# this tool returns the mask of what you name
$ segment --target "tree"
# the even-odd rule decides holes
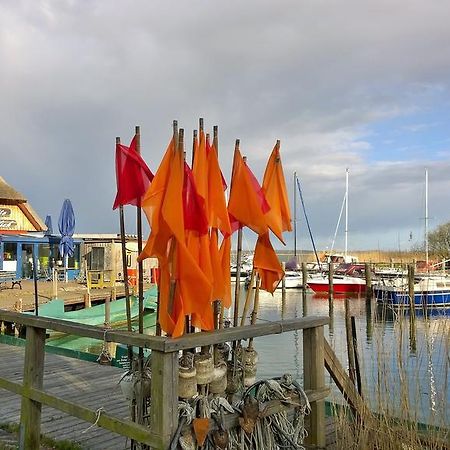
[[[438,257],[443,259],[450,257],[450,222],[448,222],[439,226],[437,229],[428,233],[428,237],[429,251]]]

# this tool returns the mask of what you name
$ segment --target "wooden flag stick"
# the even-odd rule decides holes
[[[251,294],[253,290],[253,287],[255,275],[255,269],[252,269],[251,277],[249,283],[245,301],[242,315],[241,319],[240,326],[244,326],[246,318],[250,304],[250,300]]]
[[[236,268],[236,273],[235,296],[234,308],[233,325],[234,327],[238,327],[239,304],[240,290],[240,276],[241,272],[242,252],[242,240],[243,234],[242,227],[239,227],[237,237],[237,245]],[[235,151],[239,149],[240,144],[240,140],[236,138],[235,145]],[[247,158],[243,157],[244,161]]]
[[[254,306],[253,311],[251,315],[251,325],[253,325],[256,323],[259,306],[260,283],[260,278],[258,273],[256,276],[256,284],[255,293]],[[249,349],[253,348],[253,338],[250,338],[249,341],[248,347]]]
[[[173,315],[174,302],[176,286],[177,257],[176,247],[176,240],[174,236],[172,236],[170,246],[168,258],[170,271],[170,281],[169,294],[168,311],[169,315]],[[175,152],[184,152],[184,130],[182,129],[178,130],[178,123],[174,119],[173,126],[173,133]]]
[[[130,297],[127,266],[126,249],[125,225],[124,214],[124,209],[122,204],[119,207],[120,233],[121,239],[122,261],[122,269],[124,282],[125,298],[126,310],[127,326],[127,330],[131,332],[132,331],[131,318],[131,312]],[[128,346],[128,357],[131,367],[133,355],[131,346]],[[120,144],[120,137],[116,137],[116,144]]]
[[[143,302],[144,297],[143,290],[143,262],[139,260],[138,265],[138,329],[140,334],[143,334],[143,315],[144,311]],[[138,199],[137,208],[137,224],[138,246],[138,254],[141,255],[143,247],[142,230],[142,212],[141,208],[140,199]],[[136,151],[139,155],[141,153],[140,136],[140,127],[136,125],[135,129],[136,143]],[[143,362],[143,349],[139,347],[139,354],[140,364],[144,363]]]

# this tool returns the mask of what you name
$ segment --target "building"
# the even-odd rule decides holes
[[[36,258],[38,277],[42,279],[50,279],[53,266],[59,267],[66,272],[68,279],[74,279],[80,275],[80,246],[82,242],[80,239],[74,239],[75,249],[74,255],[68,258],[67,268],[63,269],[63,263],[58,247],[61,237],[52,233],[31,206],[23,195],[13,188],[0,176],[0,270],[15,272],[18,279],[32,278],[33,270],[33,252]]]

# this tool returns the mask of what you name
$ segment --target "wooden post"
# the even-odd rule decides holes
[[[334,272],[334,263],[330,261],[329,264],[329,271],[328,275],[329,279],[329,296],[330,302],[333,298],[334,294],[333,280]]]
[[[164,450],[169,448],[172,437],[178,425],[178,352],[164,353],[153,349],[151,358],[152,370],[151,395],[152,401],[150,414],[152,431],[158,435],[161,439],[162,445],[159,449]]]
[[[305,292],[307,288],[308,274],[307,266],[306,262],[302,262],[301,266],[302,272],[302,281],[303,289]]]
[[[304,378],[304,386],[305,390],[320,390],[325,387],[324,364],[324,335],[323,326],[303,330],[303,356]],[[325,448],[325,400],[320,400],[315,402],[311,402],[310,425],[308,436],[306,440],[307,444],[321,448]]]
[[[347,349],[349,369],[349,375],[354,384],[356,380],[355,356],[352,335],[351,324],[350,311],[349,300],[346,296],[345,301],[345,317],[346,335]]]
[[[370,264],[366,262],[365,265],[365,269],[366,289],[366,298],[368,301],[371,300],[372,296],[372,281]]]
[[[108,328],[109,328],[111,323],[110,312],[110,296],[107,295],[105,299],[104,308],[104,326]]]
[[[361,396],[362,397],[363,396],[362,391],[362,384],[360,368],[357,342],[357,338],[355,318],[354,316],[351,316],[351,320],[352,338],[354,354],[355,366],[357,386],[358,392]]]
[[[415,311],[415,299],[414,284],[414,280],[415,274],[414,265],[410,264],[408,266],[408,292],[409,296],[410,318],[410,327],[409,331],[410,335],[410,347],[413,352],[417,351],[416,350],[416,342]]]
[[[411,263],[409,266],[408,264],[408,287],[409,301],[410,311],[411,317],[415,317],[415,301],[414,282],[415,272],[414,267]]]
[[[282,301],[284,301],[286,296],[286,282],[285,277],[286,263],[284,262],[282,262],[282,266],[283,274],[284,274],[282,280]]]
[[[46,330],[44,329],[27,326],[27,337],[25,350],[24,369],[23,383],[24,389],[22,398],[19,440],[19,450],[40,450],[41,409],[42,404],[27,398],[28,389],[33,388],[42,389],[43,385],[44,361],[44,351]]]
[[[52,269],[52,299],[56,299],[58,295],[58,272],[55,266]]]
[[[307,287],[308,275],[307,266],[305,262],[302,262],[301,266],[302,268],[302,282],[303,286],[302,293],[302,315],[305,316],[307,315]]]

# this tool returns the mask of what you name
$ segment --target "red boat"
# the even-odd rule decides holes
[[[366,280],[360,277],[364,275],[364,265],[358,264],[346,264],[339,267],[336,271],[336,273],[333,277],[333,290],[335,294],[345,293],[360,294],[364,292],[366,287]],[[320,274],[309,279],[307,285],[315,292],[329,292],[329,280],[327,274]]]

